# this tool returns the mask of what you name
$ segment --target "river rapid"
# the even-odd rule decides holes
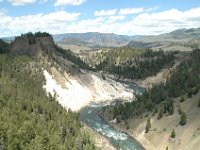
[[[112,145],[118,149],[123,150],[144,150],[144,149],[135,139],[131,137],[127,134],[115,128],[108,123],[99,115],[98,114],[101,110],[103,106],[102,104],[92,104],[84,108],[80,111],[80,115],[81,121],[85,123],[91,128],[95,131],[99,133],[108,139]],[[141,93],[145,90],[143,88],[139,87],[136,85],[135,84],[126,82],[125,84],[126,84],[136,92],[134,93]]]

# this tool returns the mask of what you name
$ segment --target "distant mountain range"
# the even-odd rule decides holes
[[[96,32],[78,33],[71,33],[59,34],[53,35],[53,38],[56,43],[61,44],[68,45],[85,46],[94,48],[105,47],[115,47],[126,46],[126,45],[130,47],[159,47],[165,45],[169,45],[173,43],[182,42],[186,42],[194,40],[200,40],[200,28],[193,28],[189,29],[181,29],[173,31],[169,33],[158,35],[151,35],[147,36],[139,35],[131,36],[123,35],[119,35],[111,33],[100,33]],[[2,38],[4,41],[9,42],[15,38],[13,37],[5,37],[7,38]]]
[[[118,34],[108,33],[107,33],[89,32],[87,33],[74,33],[58,34],[53,36],[55,42],[62,44],[67,44],[82,45],[86,45],[92,47],[117,47],[127,45],[130,41],[138,38],[142,36],[135,35],[137,36],[116,35]]]
[[[135,39],[129,42],[128,47],[132,47],[149,48],[154,48],[158,49],[160,48],[170,50],[182,50],[187,47],[191,47],[194,45],[199,45],[200,47],[200,41],[199,43],[200,37],[200,28],[193,28],[189,29],[181,29],[173,31],[169,33],[159,35],[143,36],[137,39]]]
[[[137,41],[150,42],[160,42],[164,41],[173,42],[183,41],[184,39],[184,41],[195,40],[200,40],[200,28],[191,28],[189,29],[181,29],[175,30],[171,32],[164,34],[152,36],[144,36],[138,39]]]

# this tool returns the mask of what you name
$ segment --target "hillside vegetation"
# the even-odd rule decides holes
[[[153,51],[150,49],[139,49],[127,48],[126,47],[122,48],[112,49],[106,52],[103,52],[103,51],[99,54],[97,54],[97,59],[98,61],[99,56],[101,61],[99,63],[95,65],[95,69],[99,71],[104,71],[104,72],[116,75],[119,78],[124,77],[122,78],[135,79],[141,79],[150,76],[155,75],[162,69],[166,67],[172,66],[174,63],[174,54],[176,54],[176,52],[165,52],[161,50],[159,51]]]
[[[18,150],[22,149],[33,150],[31,149],[40,150],[57,150],[67,149],[70,150],[91,150],[96,149],[88,134],[84,132],[79,118],[79,114],[74,112],[68,111],[56,102],[56,95],[47,95],[43,88],[44,83],[43,68],[49,65],[44,63],[45,61],[41,61],[41,57],[37,57],[34,55],[31,57],[23,55],[21,56],[14,56],[10,53],[6,54],[0,54],[0,121],[0,149]],[[40,36],[47,38],[46,34],[35,34],[36,37]],[[34,36],[30,35],[31,38],[23,37],[21,38],[30,39]],[[46,57],[50,57],[50,55],[45,55]],[[24,51],[24,55],[28,52]],[[35,44],[38,44],[36,39]],[[45,60],[45,57],[42,58]]]
[[[112,107],[108,108],[110,113],[112,117],[112,119],[117,118],[120,120],[125,120],[129,118],[139,117],[143,114],[151,114],[155,115],[156,114],[158,115],[158,119],[160,119],[165,115],[172,115],[174,112],[174,106],[173,104],[174,98],[179,97],[183,97],[186,93],[187,97],[192,97],[192,96],[197,94],[199,90],[200,86],[200,50],[198,49],[196,50],[195,50],[191,53],[191,57],[188,61],[182,62],[172,74],[170,78],[165,82],[167,83],[161,83],[157,85],[155,85],[150,89],[146,90],[142,95],[137,95],[136,97],[137,101],[128,102],[123,104],[119,104],[115,106],[110,106]]]

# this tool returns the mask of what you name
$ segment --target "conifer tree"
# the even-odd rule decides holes
[[[176,135],[174,128],[171,134],[171,138],[175,138],[176,136]]]
[[[186,124],[187,120],[187,116],[186,116],[185,112],[182,112],[181,117],[180,125],[182,125],[182,126]]]
[[[146,128],[145,132],[148,133],[150,128],[151,128],[151,125],[150,118],[148,118],[146,126]]]

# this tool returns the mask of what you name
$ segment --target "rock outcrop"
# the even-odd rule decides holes
[[[56,46],[54,42],[52,37],[50,35],[48,36],[40,36],[36,34],[31,34],[30,33],[23,35],[15,38],[15,40],[11,43],[10,52],[11,55],[17,55],[17,56],[21,55],[25,55],[32,56],[40,54],[42,51],[47,53],[55,50]]]

